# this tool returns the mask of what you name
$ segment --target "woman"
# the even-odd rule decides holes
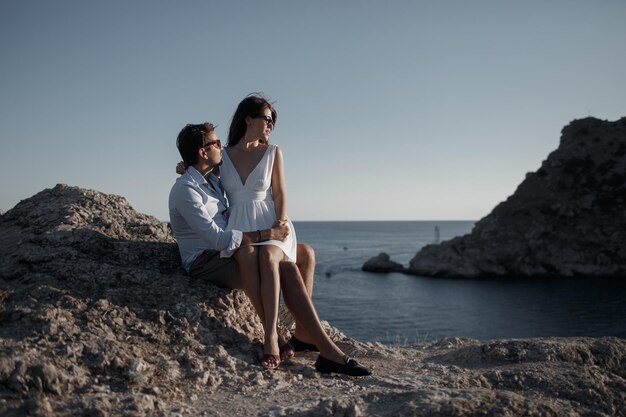
[[[292,224],[287,216],[282,153],[277,145],[269,144],[269,138],[277,117],[277,112],[266,99],[252,94],[240,102],[233,116],[229,131],[227,147],[223,153],[223,162],[220,170],[221,180],[229,201],[229,214],[228,229],[251,231],[269,228],[278,223],[288,225],[290,230],[288,237],[283,241],[268,241],[257,244],[260,268],[261,296],[263,307],[265,335],[263,366],[267,368],[276,368],[280,360],[280,351],[277,331],[280,287],[280,261],[296,262],[296,235]]]
[[[317,370],[324,373],[335,372],[358,376],[371,374],[369,370],[344,354],[325,333],[316,312],[299,271],[292,265],[296,260],[296,237],[293,225],[287,216],[282,153],[277,146],[269,143],[269,138],[277,120],[277,112],[266,99],[257,95],[250,95],[240,102],[230,125],[227,148],[223,151],[223,162],[220,168],[220,179],[229,200],[228,228],[248,232],[269,228],[276,224],[288,224],[290,232],[284,241],[268,241],[252,244],[258,246],[259,277],[247,276],[248,282],[259,282],[258,294],[254,289],[247,292],[263,323],[265,333],[264,352],[261,364],[265,369],[273,369],[279,366],[281,359],[292,356],[294,350],[308,350],[321,352],[315,364]],[[277,327],[281,277],[285,288],[285,300],[296,321],[296,330],[307,336],[304,341],[292,337],[293,348],[286,343],[279,347]],[[279,272],[290,267],[291,274]]]

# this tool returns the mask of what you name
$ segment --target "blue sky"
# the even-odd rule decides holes
[[[418,220],[479,219],[512,193],[528,171],[534,171],[558,144],[561,128],[572,120],[590,115],[611,121],[626,115],[626,1],[611,1],[318,1],[215,2],[211,1],[1,1],[0,8],[0,208],[6,211],[19,201],[60,182],[124,196],[138,210],[167,221],[167,195],[175,178],[174,167],[179,158],[174,139],[184,124],[208,121],[218,124],[217,135],[224,140],[235,106],[248,92],[263,92],[274,101],[280,116],[271,140],[281,146],[285,157],[289,216],[295,220]]]

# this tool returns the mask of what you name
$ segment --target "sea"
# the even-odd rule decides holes
[[[391,259],[406,266],[420,248],[436,241],[443,241],[469,233],[474,225],[474,221],[368,221],[302,222],[294,222],[298,242],[310,244],[315,250],[317,263],[313,295],[313,300],[320,317],[350,337],[360,340],[397,345],[436,341],[444,337],[462,337],[482,340],[539,337],[609,336],[626,337],[626,279],[601,279],[561,278],[557,279],[499,278],[474,279],[421,277],[395,273],[372,273],[360,271],[364,262],[384,251]]]

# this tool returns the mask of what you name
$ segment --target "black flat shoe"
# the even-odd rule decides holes
[[[292,336],[288,343],[292,346],[293,350],[297,352],[308,351],[317,352],[319,351],[316,345],[309,343],[308,343],[301,341],[294,336]]]
[[[344,358],[344,364],[334,362],[319,355],[315,363],[315,369],[321,373],[328,374],[332,372],[354,376],[364,376],[371,375],[371,370],[359,364],[353,359],[346,354]]]

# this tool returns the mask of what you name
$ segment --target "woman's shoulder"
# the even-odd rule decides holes
[[[280,151],[280,149],[277,144],[269,143],[261,143],[258,148],[261,153],[266,154],[274,154],[278,151]]]
[[[274,144],[269,144],[270,149],[266,152],[269,154],[272,161],[273,161],[277,159],[283,160],[281,159],[283,158],[281,149],[278,145]]]
[[[271,143],[267,145],[269,146],[267,147],[270,147],[273,152],[274,152],[280,151],[280,147],[277,144]]]

